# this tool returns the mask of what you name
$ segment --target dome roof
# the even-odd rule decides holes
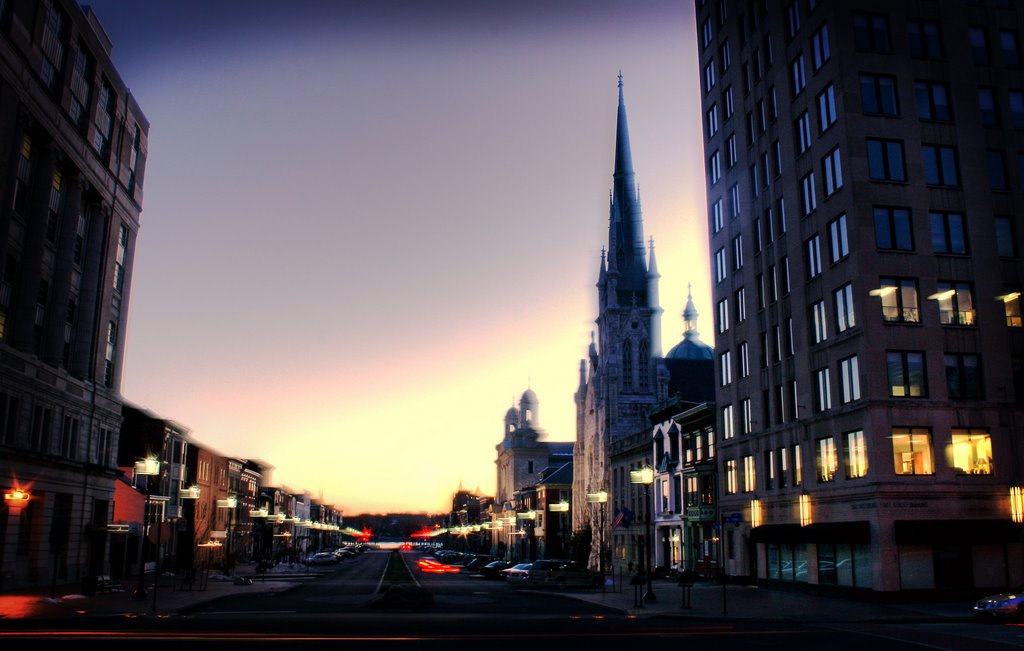
[[[713,349],[708,345],[701,341],[696,337],[687,337],[668,352],[665,359],[684,360],[713,360]]]
[[[521,403],[537,403],[538,401],[537,395],[532,390],[528,388],[522,395],[521,399]]]
[[[505,420],[509,422],[517,422],[519,418],[519,411],[513,406],[508,409],[506,413]]]

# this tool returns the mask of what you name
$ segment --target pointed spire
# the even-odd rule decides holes
[[[649,240],[649,255],[648,278],[660,278],[655,257],[654,242],[653,236]]]
[[[624,102],[623,85],[623,77],[620,69],[618,76],[618,104],[616,145],[614,171],[615,176],[623,174],[633,174],[628,128]]]

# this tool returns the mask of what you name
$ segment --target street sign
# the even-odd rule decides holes
[[[723,517],[723,521],[727,523],[739,523],[743,522],[742,513],[731,513],[727,514]]]

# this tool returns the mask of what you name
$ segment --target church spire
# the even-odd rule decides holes
[[[629,296],[634,293],[638,294],[640,304],[646,304],[647,276],[646,252],[644,244],[642,216],[633,167],[625,106],[622,75],[620,71],[618,79],[618,101],[612,196],[610,215],[608,258],[609,272],[614,264],[621,276],[616,288],[619,293],[617,304],[628,305],[630,301]]]

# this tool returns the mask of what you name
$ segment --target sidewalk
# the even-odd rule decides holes
[[[633,586],[624,585],[618,593],[609,587],[605,591],[562,593],[566,596],[601,605],[634,617],[669,616],[693,619],[822,622],[905,622],[972,621],[971,602],[888,604],[848,598],[821,596],[807,591],[765,588],[755,586],[727,585],[724,591],[720,584],[700,582],[690,588],[689,607],[684,607],[683,590],[674,580],[653,580],[651,588],[657,600],[645,602],[642,598],[647,586],[640,586],[635,594]]]
[[[165,616],[224,596],[288,590],[319,576],[321,572],[296,566],[281,566],[265,574],[254,573],[251,567],[240,566],[232,577],[212,572],[201,589],[198,578],[190,585],[180,586],[180,579],[164,574],[154,592],[153,576],[146,576],[146,599],[133,599],[133,593],[137,585],[137,579],[127,578],[121,584],[121,588],[88,596],[81,594],[76,586],[58,585],[55,591],[48,587],[0,594],[0,619],[54,618],[110,615],[141,616]]]

